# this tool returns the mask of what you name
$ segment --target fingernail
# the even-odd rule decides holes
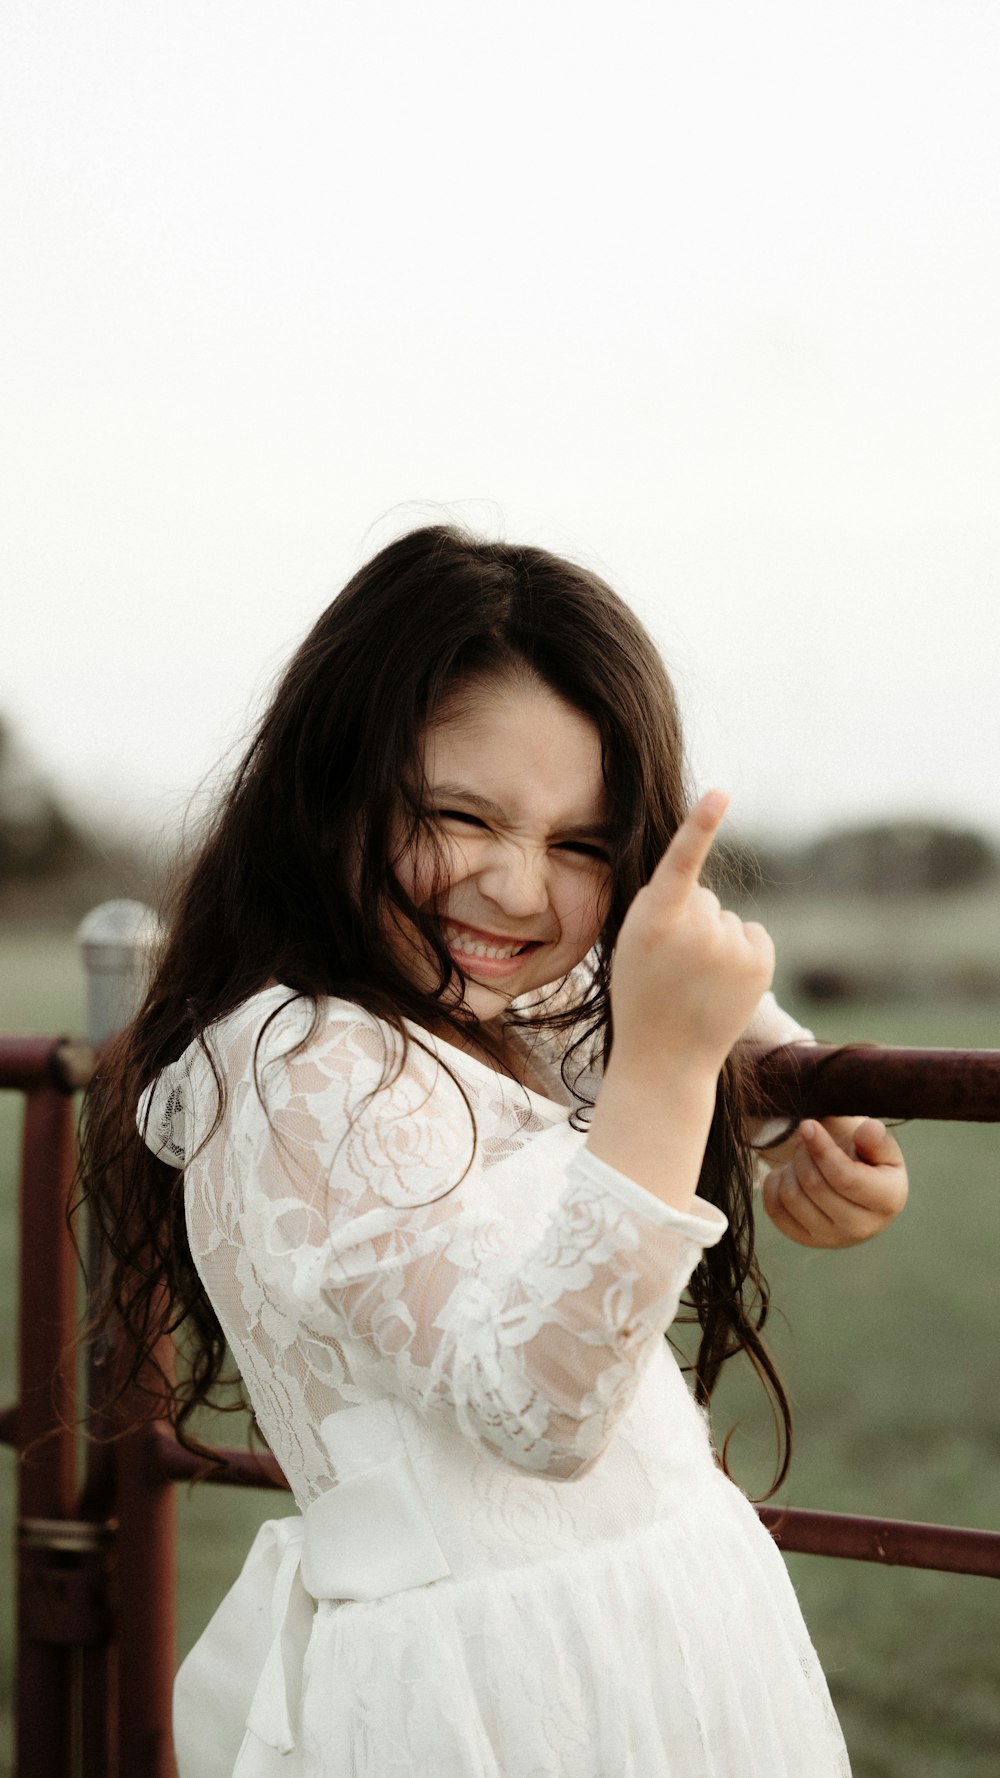
[[[813,1140],[816,1135],[816,1124],[810,1120],[806,1120],[800,1126],[800,1130],[803,1137],[807,1142]]]

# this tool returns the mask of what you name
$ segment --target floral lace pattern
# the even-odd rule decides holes
[[[477,1142],[461,1094],[438,1058],[412,1043],[407,1064],[392,1083],[378,1091],[387,1056],[395,1064],[400,1043],[390,1028],[346,1002],[326,1002],[319,1030],[300,1054],[291,1053],[308,1030],[312,1010],[277,989],[256,997],[211,1033],[213,1055],[231,1097],[223,1123],[202,1147],[218,1104],[210,1065],[196,1045],[161,1078],[152,1102],[151,1135],[168,1152],[187,1151],[186,1201],[190,1246],[246,1381],[257,1417],[301,1504],[337,1482],[322,1436],[329,1415],[363,1400],[393,1395],[491,1454],[528,1471],[567,1480],[583,1474],[604,1450],[637,1385],[644,1358],[668,1325],[703,1246],[721,1237],[725,1219],[707,1204],[683,1216],[593,1157],[568,1123],[569,1107],[528,1092],[446,1045],[475,1111]]]
[[[312,1009],[280,988],[255,996],[206,1035],[228,1098],[220,1125],[213,1067],[195,1044],[144,1094],[139,1121],[152,1148],[183,1168],[190,1249],[244,1378],[258,1421],[293,1490],[300,1514],[263,1524],[241,1574],[177,1676],[175,1727],[180,1778],[552,1778],[850,1778],[831,1702],[780,1557],[745,1500],[715,1467],[708,1428],[663,1337],[701,1251],[725,1232],[725,1217],[699,1200],[683,1214],[598,1159],[573,1127],[553,1041],[541,1030],[532,1048],[532,1079],[551,1081],[551,1096],[520,1087],[475,1058],[419,1031],[395,1080],[400,1040],[388,1025],[346,1001],[323,1001],[312,1033]],[[766,1003],[751,1034],[780,1041],[802,1032]],[[594,1098],[599,1074],[590,1058],[583,1090]]]

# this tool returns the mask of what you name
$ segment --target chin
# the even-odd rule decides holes
[[[480,1023],[487,1023],[501,1016],[506,1010],[515,994],[501,993],[490,987],[477,984],[467,980],[465,994],[462,1004],[467,1011],[471,1012]],[[520,987],[518,994],[527,991]]]

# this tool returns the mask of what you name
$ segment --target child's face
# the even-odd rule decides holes
[[[592,723],[538,681],[524,688],[490,684],[473,690],[459,715],[430,723],[422,741],[423,767],[445,861],[445,887],[433,901],[433,862],[427,847],[413,846],[395,861],[400,880],[418,906],[440,919],[443,939],[467,976],[464,1006],[483,1022],[496,1018],[511,1000],[561,977],[588,953],[602,928],[610,892],[606,792],[602,777],[600,736]],[[400,919],[398,956],[417,984],[431,988],[437,980],[437,966],[414,929]],[[469,950],[477,944],[505,951],[526,944],[521,955],[492,958]]]

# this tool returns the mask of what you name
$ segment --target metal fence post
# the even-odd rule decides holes
[[[96,1047],[127,1024],[136,1008],[145,980],[150,957],[161,937],[161,925],[154,911],[134,900],[114,900],[99,905],[84,917],[77,930],[77,940],[82,950],[87,982],[87,1039]]]
[[[169,1743],[175,1644],[176,1515],[172,1486],[156,1476],[150,1457],[151,1427],[142,1423],[114,1447],[117,1536],[116,1632],[117,1676],[110,1689],[117,1694],[117,1759],[121,1778],[168,1778],[174,1769]],[[162,934],[156,915],[141,903],[123,900],[102,904],[85,917],[77,932],[87,973],[88,1036],[95,1048],[128,1023],[142,995],[151,956]],[[92,1372],[89,1400],[95,1402],[98,1383]],[[99,1258],[92,1246],[87,1257],[92,1271]],[[169,1363],[173,1351],[167,1341],[160,1358]],[[93,1673],[95,1692],[103,1690],[99,1674]],[[123,1421],[128,1422],[128,1401],[121,1403]]]
[[[86,1037],[95,1050],[126,1026],[137,1008],[145,984],[151,955],[161,936],[161,926],[156,914],[142,903],[123,899],[100,904],[83,917],[76,934],[85,970],[87,1010]],[[101,1255],[95,1229],[88,1223],[86,1238],[86,1259],[88,1279],[95,1278]],[[95,1365],[99,1356],[92,1348],[88,1355],[87,1400],[93,1404],[96,1391]]]

